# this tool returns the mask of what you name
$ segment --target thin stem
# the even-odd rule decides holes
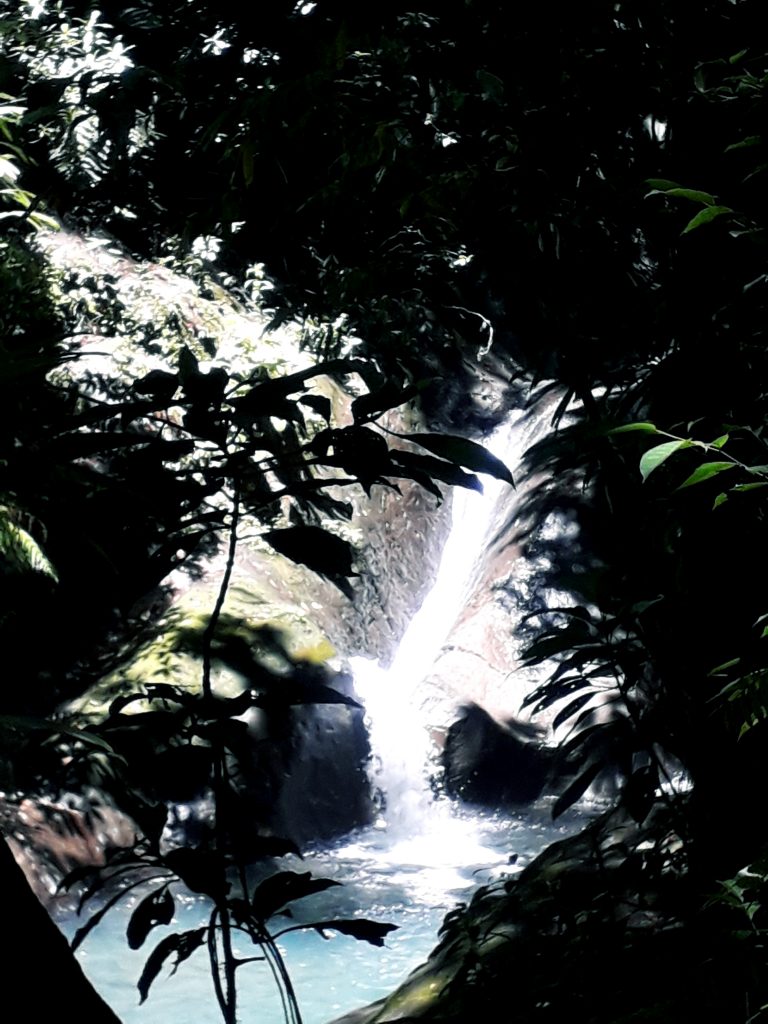
[[[223,1017],[227,1020],[228,1005],[221,981],[218,953],[216,945],[216,921],[219,911],[218,904],[213,910],[211,914],[207,938],[212,980],[217,1000]]]
[[[202,638],[203,654],[203,664],[202,691],[205,698],[212,697],[211,677],[212,643],[215,632],[226,598],[233,570],[237,546],[237,534],[240,512],[240,482],[235,480],[232,513],[232,519],[230,524],[227,559],[224,573],[215,605]]]

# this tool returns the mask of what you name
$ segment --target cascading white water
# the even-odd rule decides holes
[[[434,664],[474,584],[478,565],[495,529],[499,504],[510,484],[485,475],[483,494],[463,488],[454,488],[451,527],[434,584],[406,630],[390,666],[382,669],[377,663],[363,658],[351,658],[356,690],[365,704],[372,752],[371,780],[373,788],[383,794],[385,809],[377,825],[402,838],[422,833],[435,823],[435,815],[445,818],[444,809],[435,804],[429,782],[429,765],[434,752],[430,731],[448,726],[453,706],[439,707],[421,697],[419,687]],[[541,424],[526,422],[524,413],[518,412],[505,421],[484,443],[485,448],[506,464],[515,477],[525,452]]]

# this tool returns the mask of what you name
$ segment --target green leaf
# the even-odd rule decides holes
[[[702,191],[685,188],[675,187],[676,188],[667,189],[664,194],[668,196],[679,198],[684,198],[693,201],[702,203],[708,206],[714,206],[715,202],[715,197],[708,193]]]
[[[166,885],[159,890],[151,893],[137,905],[129,920],[126,931],[126,936],[129,948],[134,949],[140,948],[152,928],[161,924],[166,925],[171,923],[175,909],[174,900]]]
[[[729,439],[730,434],[726,433],[712,441],[710,446],[719,449],[723,448]]]
[[[721,461],[705,463],[698,467],[676,490],[680,490],[697,484],[727,470],[735,468],[735,464],[731,462],[726,462]]]
[[[691,446],[691,442],[683,439],[679,439],[673,441],[665,442],[652,448],[645,452],[640,461],[639,468],[643,481],[647,480],[650,474],[672,455],[683,448]]]
[[[736,657],[720,664],[708,672],[708,676],[715,676],[735,666],[740,663],[741,659],[740,657]]]
[[[497,103],[501,103],[504,95],[504,83],[500,78],[484,69],[480,69],[475,73],[482,89],[484,99],[489,99]]]
[[[611,429],[607,432],[609,436],[619,434],[633,432],[639,432],[653,434],[658,434],[662,432],[651,422],[635,422],[616,427]]]
[[[749,148],[758,145],[762,142],[762,136],[758,135],[752,135],[754,136],[749,136],[735,143],[731,144],[725,148],[724,152],[734,151],[745,148]]]
[[[35,572],[46,576],[58,583],[58,576],[53,566],[38,543],[29,533],[10,519],[6,510],[0,507],[0,558],[13,572]]]
[[[684,235],[698,228],[703,225],[711,222],[722,215],[732,213],[732,208],[725,206],[708,206],[697,214],[687,225],[680,234]]]
[[[476,472],[484,473],[506,482],[514,486],[512,474],[503,462],[480,445],[462,437],[444,434],[420,434],[397,435],[422,447],[443,459]]]
[[[757,482],[734,485],[731,489],[731,491],[741,493],[764,488],[768,485],[768,481]]]
[[[719,507],[728,501],[728,495],[722,491],[715,499],[713,505],[713,510]]]
[[[666,192],[671,189],[680,188],[679,183],[666,179],[650,178],[645,180],[645,183],[658,192]]]

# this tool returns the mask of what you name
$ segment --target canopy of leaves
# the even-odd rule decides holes
[[[528,549],[547,553],[548,582],[577,596],[577,607],[543,613],[528,661],[556,660],[552,675],[529,700],[571,729],[562,756],[573,777],[560,806],[578,797],[607,764],[619,769],[625,812],[640,823],[668,796],[670,767],[682,764],[694,785],[666,834],[648,840],[657,852],[674,832],[697,893],[760,856],[768,829],[750,794],[768,772],[762,733],[765,712],[765,430],[768,414],[765,115],[768,74],[763,5],[758,2],[529,4],[514,8],[493,0],[438,3],[276,2],[252,11],[230,2],[100,3],[68,1],[22,8],[6,0],[0,88],[24,109],[13,136],[29,159],[14,184],[80,224],[104,227],[140,256],[186,255],[196,246],[219,248],[214,272],[241,286],[256,260],[273,280],[275,313],[341,317],[363,337],[361,351],[408,388],[431,377],[458,379],[479,353],[495,356],[501,376],[531,383],[561,429],[531,452],[530,521],[545,524],[554,515],[574,527],[561,541],[532,527]],[[53,389],[45,375],[63,356],[52,307],[11,286],[5,435],[3,501],[29,558],[45,558],[65,585],[71,552],[95,567],[102,599],[91,620],[103,636],[108,608],[158,581],[171,551],[188,542],[205,486],[194,474],[182,482],[179,440],[211,445],[210,472],[233,481],[237,467],[223,449],[237,432],[249,457],[263,443],[297,506],[312,505],[314,464],[341,471],[366,487],[400,476],[474,486],[474,472],[494,470],[445,440],[422,444],[429,456],[395,452],[370,425],[390,400],[382,379],[371,384],[350,429],[328,425],[313,449],[302,437],[298,394],[270,382],[203,375],[189,359],[111,399],[96,442],[70,415],[93,414],[92,404]],[[36,295],[45,295],[44,275],[25,248],[7,247],[8,279],[33,277]],[[333,542],[312,555],[306,534],[279,531],[271,538],[326,572]],[[185,415],[172,437],[147,436],[146,415],[176,405]],[[330,328],[314,339],[318,353],[338,358],[338,333]],[[30,603],[53,591],[53,575],[37,571]],[[670,875],[641,868],[637,887],[665,886]],[[348,586],[354,563],[337,547],[340,584]],[[277,442],[259,416],[280,416],[287,425]],[[56,628],[56,650],[71,643],[66,616]],[[73,514],[60,530],[50,510],[54,502]],[[244,493],[254,509],[269,497],[255,485]],[[118,545],[105,523],[131,525]],[[302,465],[285,460],[291,439]],[[659,932],[675,917],[665,904]],[[316,529],[305,509],[299,529]]]

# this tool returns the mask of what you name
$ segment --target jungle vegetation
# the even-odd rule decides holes
[[[548,852],[515,882],[490,888],[446,922],[440,950],[462,964],[450,988],[423,1014],[437,1020],[474,1020],[513,998],[518,1019],[604,1022],[685,1019],[715,1011],[722,1021],[759,1021],[768,1011],[768,970],[765,960],[768,827],[758,799],[766,778],[766,413],[766,101],[768,50],[761,5],[753,0],[710,0],[688,7],[665,0],[515,6],[484,0],[411,5],[320,0],[312,4],[110,2],[0,3],[3,212],[0,510],[5,559],[0,627],[13,678],[3,694],[7,770],[21,773],[21,718],[43,721],[102,670],[106,651],[141,627],[130,611],[182,557],[194,560],[230,529],[243,503],[269,526],[269,500],[242,467],[266,431],[258,416],[284,416],[295,448],[302,380],[282,385],[223,366],[201,373],[196,352],[171,326],[136,343],[172,346],[175,365],[127,390],[119,380],[52,372],[79,357],[71,304],[51,301],[47,270],[30,239],[47,214],[87,232],[105,231],[136,259],[189,261],[202,245],[216,250],[205,280],[242,291],[257,261],[266,268],[276,318],[302,317],[324,327],[306,335],[321,368],[346,373],[343,333],[362,339],[354,354],[374,399],[361,410],[358,431],[382,409],[415,397],[445,429],[484,425],[471,390],[480,363],[506,382],[511,400],[550,407],[554,433],[528,454],[536,481],[523,521],[541,524],[554,513],[575,525],[566,547],[529,528],[527,543],[548,557],[547,582],[573,595],[573,606],[532,609],[529,661],[555,659],[553,674],[529,699],[570,727],[560,754],[572,780],[557,807],[573,802],[607,768],[620,779],[616,806],[576,842]],[[407,468],[360,432],[335,445],[330,433],[303,457],[328,459],[368,487],[394,471],[439,481],[481,467],[435,450]],[[287,455],[285,432],[270,454],[306,530],[335,510]],[[102,330],[133,331],[102,284],[88,299]],[[184,408],[185,437],[155,435],[146,422],[172,405]],[[349,553],[335,546],[320,570],[344,583]],[[61,748],[52,743],[30,771],[54,778]],[[205,503],[222,490],[230,496],[223,513]]]

